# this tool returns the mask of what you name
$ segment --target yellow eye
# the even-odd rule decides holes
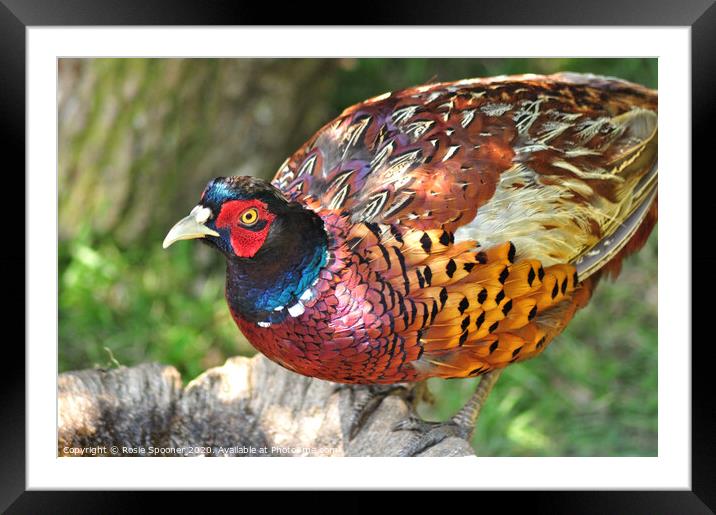
[[[255,208],[249,208],[240,215],[240,220],[243,225],[250,226],[254,225],[258,220],[259,216],[258,215],[258,210]]]

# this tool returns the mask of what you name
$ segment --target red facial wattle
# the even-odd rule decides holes
[[[249,258],[254,256],[264,243],[274,219],[275,215],[268,210],[266,204],[257,199],[235,200],[226,202],[222,207],[215,224],[218,229],[228,228],[230,237],[230,243],[235,254],[240,257]],[[258,220],[251,227],[241,223],[241,215],[251,208],[255,208],[258,212]]]

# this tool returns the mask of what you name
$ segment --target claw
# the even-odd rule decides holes
[[[424,421],[413,415],[410,415],[404,419],[399,421],[392,427],[392,431],[420,431],[425,424],[429,424],[429,422]]]
[[[406,430],[418,433],[412,440],[398,455],[404,457],[415,456],[436,445],[445,439],[452,436],[470,441],[473,433],[478,416],[484,403],[502,371],[497,369],[484,375],[475,392],[468,402],[449,420],[445,422],[429,422],[421,419],[413,414],[394,425],[393,431]]]
[[[349,440],[354,439],[367,422],[370,417],[377,409],[385,398],[389,395],[397,394],[403,396],[409,396],[411,390],[403,384],[396,384],[394,385],[374,385],[366,386],[344,385],[337,385],[333,392],[348,389],[353,393],[353,402],[350,414],[348,415],[347,432]]]
[[[401,426],[400,430],[410,430],[418,433],[407,446],[400,451],[398,456],[403,457],[413,457],[438,444],[448,437],[455,437],[463,439],[468,439],[472,428],[466,428],[459,425],[451,420],[444,423],[428,422],[410,417],[398,423],[395,427]]]

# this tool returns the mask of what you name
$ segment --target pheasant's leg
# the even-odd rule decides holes
[[[339,385],[336,390],[349,389],[353,395],[353,401],[350,414],[348,415],[347,434],[351,440],[358,434],[372,414],[380,405],[385,398],[389,395],[399,395],[403,397],[410,403],[412,402],[413,387],[406,384],[399,383],[390,385]]]
[[[428,422],[412,416],[400,422],[394,426],[393,430],[410,430],[418,433],[417,437],[405,448],[401,451],[400,456],[414,456],[435,445],[451,435],[470,441],[475,429],[475,425],[483,405],[502,372],[502,368],[484,374],[475,392],[463,407],[447,422]]]

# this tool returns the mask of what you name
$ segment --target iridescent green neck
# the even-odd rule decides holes
[[[231,310],[246,320],[265,323],[277,323],[290,316],[302,313],[301,296],[317,280],[320,270],[327,264],[328,250],[328,239],[321,218],[310,210],[297,206],[295,212],[283,217],[275,223],[266,242],[259,252],[252,258],[227,257],[226,297]]]

